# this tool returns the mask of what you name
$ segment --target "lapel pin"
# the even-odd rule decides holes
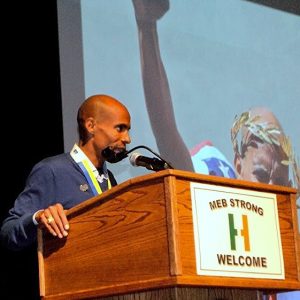
[[[88,189],[88,185],[86,184],[81,184],[80,186],[80,190],[84,192],[86,192]]]

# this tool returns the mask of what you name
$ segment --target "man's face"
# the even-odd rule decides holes
[[[101,151],[108,147],[116,153],[120,152],[126,148],[126,145],[130,143],[131,141],[129,133],[130,127],[130,116],[127,110],[121,107],[116,107],[112,109],[105,120],[96,121],[96,127],[94,133],[94,144],[97,149]]]
[[[282,164],[281,162],[284,158],[284,154],[279,148],[266,143],[256,141],[248,145],[243,158],[241,157],[237,158],[235,163],[237,174],[239,179],[272,184],[288,186],[289,184],[289,180],[288,167]]]

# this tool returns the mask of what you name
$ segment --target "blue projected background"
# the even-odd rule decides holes
[[[234,0],[191,0],[187,1],[173,0],[165,14],[157,22],[157,30],[161,59],[166,72],[177,128],[186,146],[189,150],[203,141],[208,140],[225,155],[229,162],[233,163],[234,155],[230,135],[230,130],[234,121],[234,117],[253,106],[267,106],[278,118],[287,136],[291,138],[295,153],[299,158],[300,140],[300,128],[298,122],[300,107],[300,16],[248,1]],[[132,1],[73,0],[75,1],[58,1],[60,33],[60,43],[65,151],[69,150],[77,139],[76,126],[76,116],[77,108],[86,97],[98,93],[110,94],[126,104],[132,114],[132,143],[129,148],[143,144],[158,152],[158,148],[151,126],[146,106],[141,68],[138,30]],[[134,168],[126,158],[118,164],[109,166],[119,182],[150,172],[144,168]],[[146,152],[145,156],[153,156]]]

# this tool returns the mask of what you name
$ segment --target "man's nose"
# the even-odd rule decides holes
[[[127,132],[123,134],[122,139],[123,143],[127,144],[131,143],[131,139],[129,133],[130,132]]]

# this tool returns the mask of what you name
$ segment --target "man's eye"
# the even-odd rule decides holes
[[[128,128],[124,125],[117,125],[116,128],[118,132],[122,132]]]
[[[269,173],[262,169],[258,169],[260,170],[255,170],[253,173],[255,177],[256,177],[258,182],[267,183],[269,183],[270,179],[270,177]]]

